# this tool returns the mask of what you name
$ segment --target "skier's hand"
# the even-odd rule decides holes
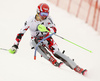
[[[9,53],[14,54],[17,52],[18,46],[17,45],[13,45],[9,50]]]

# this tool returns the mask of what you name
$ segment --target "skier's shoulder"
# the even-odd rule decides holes
[[[51,16],[48,16],[47,19],[49,22],[53,23],[53,20]]]
[[[27,22],[32,22],[35,18],[35,16],[29,16],[29,19],[28,17]]]
[[[48,16],[47,19],[50,20],[51,19],[52,21],[52,17],[50,16]]]

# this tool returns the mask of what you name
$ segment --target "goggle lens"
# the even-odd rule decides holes
[[[50,14],[46,12],[40,12],[40,15],[43,16],[48,16]]]

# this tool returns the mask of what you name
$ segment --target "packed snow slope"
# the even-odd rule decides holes
[[[46,60],[38,53],[37,54],[37,60],[34,60],[34,50],[31,50],[30,45],[30,33],[28,30],[25,34],[22,39],[20,43],[19,48],[16,54],[11,54],[7,51],[0,50],[0,81],[100,81],[100,35],[96,32],[93,29],[93,28],[86,24],[84,22],[63,10],[50,3],[45,0],[0,0],[0,48],[10,49],[13,44],[14,44],[15,38],[17,34],[20,30],[24,23],[28,17],[36,14],[37,5],[42,2],[43,2],[47,3],[50,7],[50,14],[52,17],[56,25],[57,29],[57,34],[71,41],[92,51],[94,53],[89,53],[89,52],[74,45],[66,41],[59,38],[60,37],[53,36],[61,51],[66,50],[65,55],[69,56],[72,60],[74,58],[76,63],[80,66],[80,67],[85,68],[89,71],[88,72],[86,76],[83,76],[75,72],[65,65],[61,65],[63,66],[60,68],[54,67],[50,62]]]

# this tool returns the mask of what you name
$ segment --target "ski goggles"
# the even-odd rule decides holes
[[[47,12],[40,12],[41,17],[42,16],[46,16],[46,17],[50,14]]]

